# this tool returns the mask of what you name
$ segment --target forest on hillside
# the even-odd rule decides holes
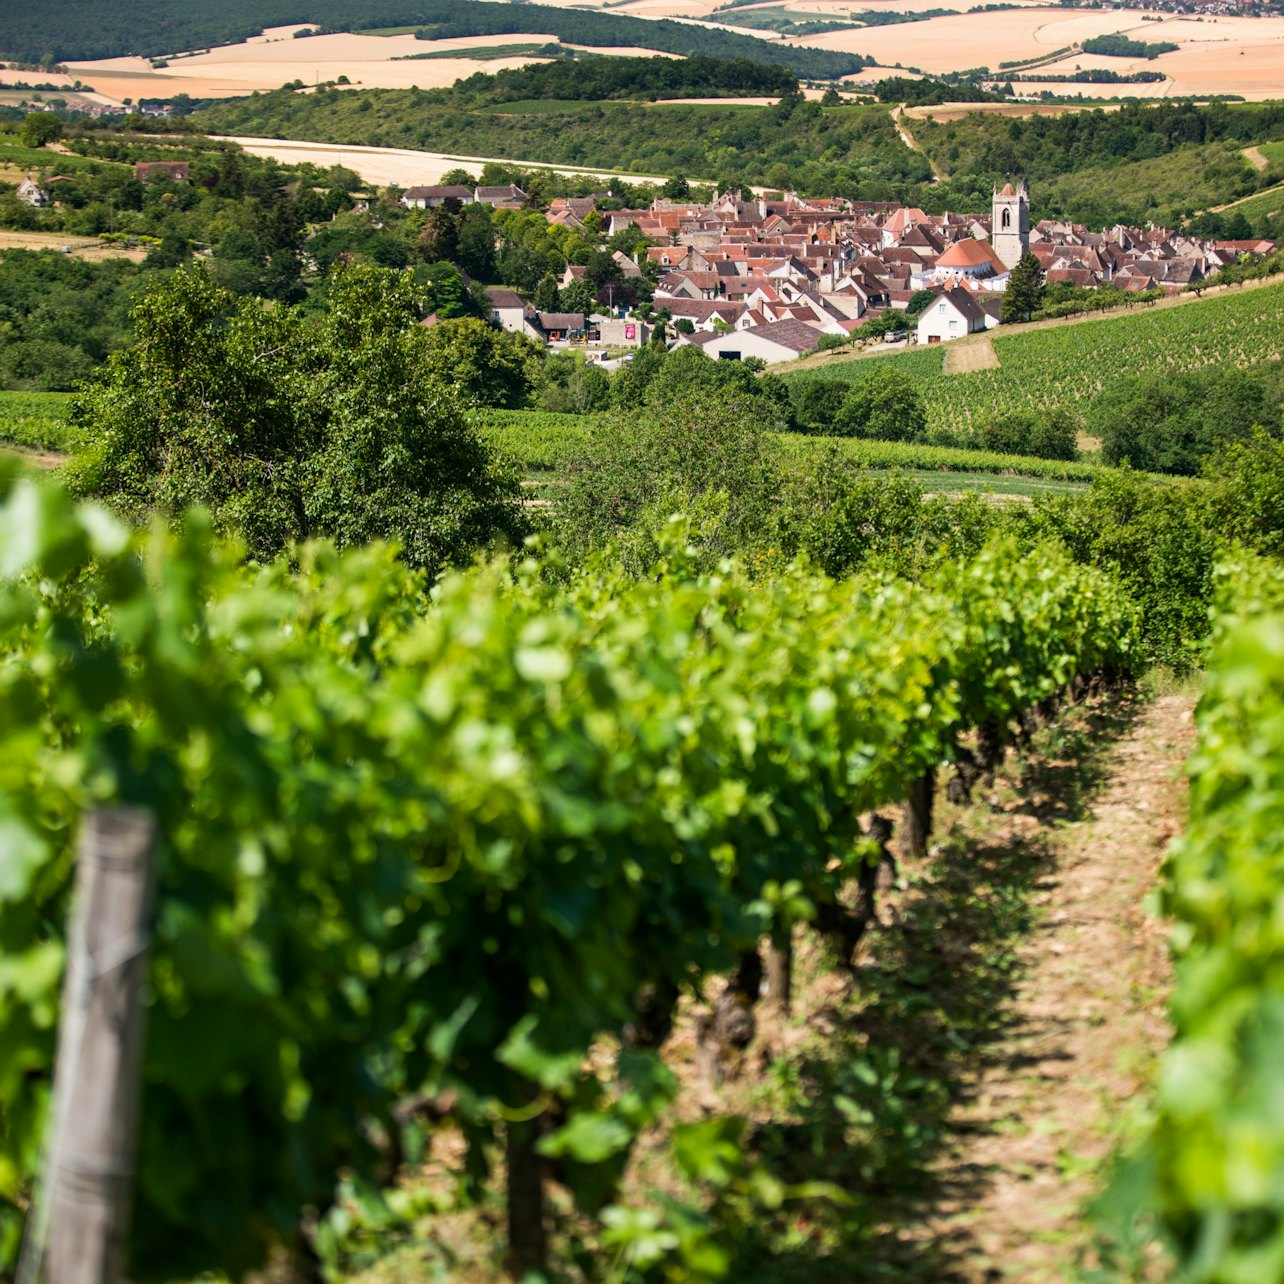
[[[857,72],[870,61],[858,55],[765,41],[733,32],[665,20],[653,21],[609,13],[580,11],[536,4],[504,5],[475,0],[312,0],[218,0],[195,7],[180,0],[141,0],[132,4],[93,5],[87,0],[49,0],[28,7],[8,6],[0,18],[0,56],[37,64],[131,55],[156,56],[243,40],[273,26],[307,22],[324,31],[373,30],[390,27],[419,27],[427,38],[511,33],[544,35],[597,47],[642,47],[685,56],[746,58],[788,68],[800,75],[826,80]]]
[[[471,98],[478,103],[538,100],[585,101],[633,100],[640,101],[687,97],[777,97],[798,93],[798,80],[789,70],[743,59],[729,60],[697,56],[680,59],[656,57],[602,57],[568,59],[504,70],[493,74],[479,73],[456,82],[450,90],[441,91],[441,102],[452,102]]]
[[[806,195],[901,200],[932,212],[987,209],[993,185],[1021,173],[1032,183],[1035,217],[1067,217],[1097,225],[1119,221],[1177,223],[1201,209],[1249,194],[1278,179],[1269,171],[1258,174],[1238,152],[1246,143],[1269,140],[1284,130],[1284,105],[1127,105],[1116,112],[1088,111],[1021,121],[978,114],[947,122],[915,120],[912,129],[925,155],[904,146],[885,106],[822,105],[788,96],[772,107],[659,105],[642,110],[619,103],[541,102],[538,111],[478,103],[488,92],[488,77],[475,76],[452,89],[428,91],[323,90],[313,95],[282,91],[216,105],[193,119],[209,132],[420,148],[675,175],[727,185],[749,183],[791,188]],[[514,86],[569,74],[561,67],[514,73]],[[949,176],[934,182],[928,156]]]

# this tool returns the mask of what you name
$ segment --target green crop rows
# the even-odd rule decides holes
[[[586,1213],[603,1207],[633,1139],[671,1099],[677,1084],[644,1044],[589,1063],[588,1052],[648,1019],[670,1019],[681,994],[829,907],[879,858],[858,820],[955,756],[968,728],[1003,728],[1080,675],[1132,665],[1137,612],[1111,579],[1073,564],[1060,548],[995,544],[915,585],[878,574],[837,582],[798,569],[765,580],[729,563],[706,579],[685,561],[690,531],[679,522],[653,575],[632,581],[604,564],[561,585],[530,566],[495,565],[452,576],[432,588],[379,545],[340,555],[318,544],[261,567],[210,541],[198,517],[173,530],[131,531],[94,507],[78,508],[55,486],[18,482],[0,513],[0,824],[7,857],[0,885],[0,1270],[11,1268],[47,1108],[75,831],[85,808],[127,803],[155,812],[162,857],[155,915],[132,1276],[182,1278],[217,1268],[239,1276],[295,1233],[304,1208],[327,1209],[340,1174],[376,1199],[391,1136],[402,1154],[423,1154],[429,1119],[399,1119],[397,1104],[418,1093],[440,1102],[468,1144],[468,1171],[481,1182],[506,1131],[509,1171],[540,1182],[540,1154],[559,1159]],[[603,1241],[624,1255],[667,1254],[670,1277],[714,1279],[718,1251],[690,1214],[662,1236],[639,1210],[616,1208],[603,1217]],[[525,1121],[559,1103],[536,1154]],[[732,1161],[720,1144],[714,1174]]]
[[[0,441],[7,441],[31,448],[68,451],[74,448],[72,436],[64,421],[71,394],[0,391]]]
[[[1182,372],[1213,364],[1251,365],[1284,355],[1284,286],[1272,285],[1170,308],[1163,308],[1086,322],[1076,322],[1005,336],[1000,329],[992,338],[1001,368],[947,376],[943,372],[943,353],[937,348],[835,364],[822,372],[809,370],[784,375],[790,382],[861,379],[873,362],[887,362],[914,378],[928,404],[928,430],[973,428],[993,417],[1010,411],[1062,405],[1084,409],[1112,384],[1136,375]]]
[[[1081,462],[1053,461],[986,451],[915,444],[783,434],[777,439],[785,454],[804,457],[836,447],[858,462],[876,470],[910,470],[926,473],[946,472],[1021,476],[1059,483],[1087,483],[1103,471],[1103,465]],[[474,412],[480,433],[493,445],[514,457],[526,473],[557,471],[583,445],[599,415],[556,414],[541,411],[487,410]],[[921,355],[939,361],[936,353],[911,354],[910,361]]]
[[[1108,1225],[1127,1246],[1139,1211],[1155,1212],[1183,1270],[1180,1278],[1214,1284],[1281,1278],[1284,1249],[1284,1113],[1280,1107],[1280,1072],[1284,1059],[1284,928],[1280,889],[1284,881],[1284,573],[1277,561],[1252,558],[1223,572],[1206,692],[1197,711],[1198,743],[1187,769],[1191,778],[1190,824],[1166,863],[1162,911],[1171,918],[1177,980],[1171,1004],[1175,1037],[1157,1073],[1157,1109],[1141,1155],[1123,1172],[1113,1193]]]

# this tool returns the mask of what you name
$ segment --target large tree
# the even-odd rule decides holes
[[[95,381],[73,402],[72,420],[90,443],[79,473],[80,486],[138,521],[155,512],[174,516],[193,503],[209,508],[218,527],[243,538],[253,556],[270,557],[295,540],[326,536],[344,547],[380,538],[398,541],[408,562],[434,571],[498,537],[517,538],[524,531],[517,478],[494,458],[465,417],[463,398],[433,371],[428,336],[418,322],[423,302],[410,274],[355,265],[331,278],[328,311],[313,322],[295,309],[236,299],[199,269],[183,270],[145,295],[133,314],[137,343],[114,354]]]
[[[1041,304],[1044,287],[1044,274],[1037,258],[1027,250],[1011,270],[1001,304],[1001,318],[1003,322],[1028,321]]]

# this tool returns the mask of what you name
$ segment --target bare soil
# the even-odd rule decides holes
[[[1242,149],[1242,153],[1254,168],[1260,172],[1266,170],[1270,163],[1257,146],[1252,146]]]
[[[941,1196],[916,1233],[955,1254],[959,1268],[950,1278],[980,1281],[1010,1279],[1033,1282],[1062,1279],[1084,1237],[1078,1211],[1100,1184],[1102,1166],[1117,1140],[1120,1122],[1146,1086],[1148,1070],[1170,1036],[1164,1005],[1171,978],[1163,924],[1144,909],[1166,847],[1183,827],[1186,787],[1174,774],[1193,744],[1192,698],[1179,694],[1161,697],[1144,709],[1107,757],[1105,786],[1089,800],[1081,817],[1050,835],[1046,865],[1033,897],[1037,921],[1017,955],[1018,976],[1007,1010],[1006,1029],[966,1084],[966,1093],[950,1121],[954,1137],[936,1170]],[[1006,810],[1000,826],[1017,840],[1044,825],[1060,803],[1050,796]]]
[[[0,230],[0,251],[13,249],[66,251],[70,256],[91,261],[99,261],[111,258],[123,258],[142,263],[147,256],[147,249],[103,242],[95,238],[89,238],[61,233],[47,233],[27,231]]]
[[[946,350],[943,369],[945,374],[958,374],[987,369],[996,369],[1000,367],[1000,361],[989,335],[981,334],[972,342],[961,345],[950,345]]]
[[[0,457],[7,455],[16,457],[26,464],[47,472],[67,462],[67,456],[57,452],[30,447],[0,439]]]

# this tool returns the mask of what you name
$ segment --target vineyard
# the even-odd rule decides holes
[[[74,447],[70,432],[63,422],[71,394],[0,391],[0,441],[10,441],[26,447],[66,451]]]
[[[1157,1075],[1157,1108],[1144,1145],[1115,1183],[1110,1221],[1122,1252],[1138,1260],[1137,1228],[1155,1213],[1180,1265],[1190,1280],[1223,1282],[1279,1279],[1284,1261],[1284,1193],[1278,1178],[1284,1161],[1284,1117],[1279,1108],[1279,1073],[1284,1051],[1284,929],[1279,910],[1284,864],[1284,574],[1278,562],[1258,559],[1223,568],[1207,691],[1197,713],[1198,745],[1187,769],[1192,781],[1189,830],[1168,855],[1162,909],[1172,920],[1177,982],[1171,1007],[1176,1034]]]
[[[874,364],[887,364],[913,378],[928,406],[928,431],[966,429],[1007,412],[1061,406],[1086,408],[1096,398],[1122,380],[1145,374],[1179,373],[1213,365],[1253,365],[1284,356],[1284,286],[1273,285],[1175,307],[1004,335],[1001,329],[991,337],[1001,367],[948,376],[943,373],[943,352],[938,348],[830,365],[823,373],[807,371],[784,376],[792,384],[822,380],[860,380]]]
[[[1001,542],[914,585],[878,574],[837,582],[798,569],[762,582],[731,562],[709,577],[687,569],[688,526],[674,521],[664,562],[645,580],[626,579],[605,563],[558,585],[534,563],[457,573],[432,589],[379,545],[341,555],[315,544],[288,561],[251,568],[192,519],[175,533],[134,534],[94,507],[75,507],[55,486],[14,483],[0,519],[0,824],[10,856],[0,883],[1,1260],[12,1262],[46,1113],[74,833],[86,808],[126,803],[150,808],[160,829],[159,899],[151,948],[134,1277],[249,1269],[292,1239],[305,1209],[321,1210],[320,1249],[339,1234],[326,1218],[339,1176],[373,1206],[390,1170],[449,1132],[455,1175],[478,1186],[506,1177],[510,1260],[519,1275],[544,1259],[544,1186],[553,1172],[594,1227],[589,1238],[635,1279],[744,1277],[720,1235],[715,1203],[755,1192],[765,1208],[844,1198],[825,1183],[773,1186],[740,1151],[734,1119],[677,1129],[674,1153],[703,1196],[639,1209],[613,1202],[615,1181],[636,1137],[673,1096],[675,1081],[656,1056],[682,997],[719,972],[730,979],[705,1033],[712,1055],[753,1017],[764,966],[774,995],[787,994],[792,941],[806,923],[849,956],[869,925],[889,831],[876,810],[908,799],[902,845],[922,852],[930,832],[933,773],[954,763],[964,790],[1001,758],[1005,742],[1091,675],[1122,675],[1135,662],[1136,610],[1111,580],[1048,546],[1021,553]]]
[[[1046,460],[986,451],[908,443],[809,436],[791,433],[776,436],[784,454],[806,461],[835,448],[857,463],[875,470],[901,470],[928,473],[972,474],[977,485],[995,484],[1000,474],[1029,479],[1051,489],[1068,489],[1104,474],[1103,465],[1087,462]],[[600,416],[562,414],[517,410],[474,411],[474,419],[484,439],[514,457],[528,474],[538,475],[559,471],[585,444]],[[957,476],[939,480],[942,488],[954,490],[961,484]]]

